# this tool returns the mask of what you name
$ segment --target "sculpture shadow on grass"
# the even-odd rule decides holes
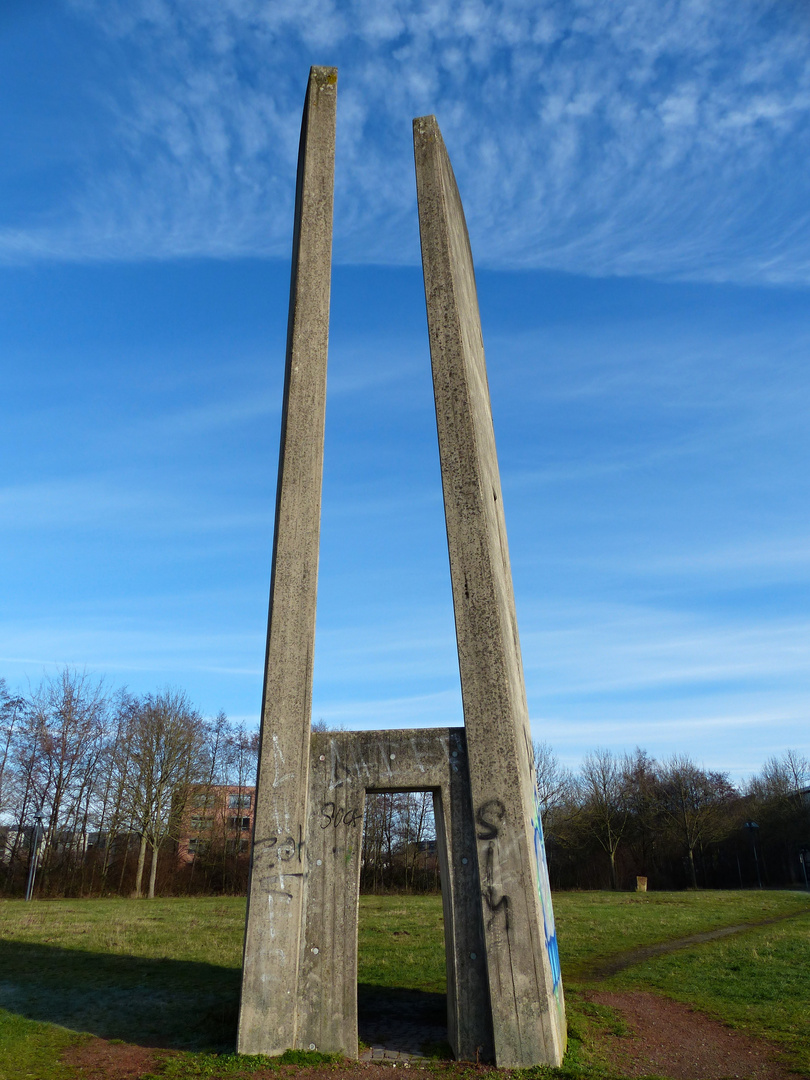
[[[213,1051],[233,1051],[235,1043],[240,976],[240,970],[205,963],[156,958],[147,958],[0,940],[0,1009],[36,1021],[48,1022],[108,1039],[118,1039],[141,1046]]]
[[[204,963],[96,952],[0,939],[0,1009],[34,1021],[52,1023],[75,1031],[143,1046],[199,1051],[232,1052],[235,1044],[241,970]],[[359,983],[358,1000],[360,1038],[369,1044],[382,1039],[390,1048],[417,1054],[427,1052],[446,1056],[446,995]]]

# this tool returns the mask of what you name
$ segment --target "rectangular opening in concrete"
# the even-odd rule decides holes
[[[418,791],[369,791],[366,796],[363,830],[360,882],[360,894],[407,893],[440,893],[440,871],[436,837],[433,795],[431,790]]]
[[[433,790],[368,791],[366,795],[360,878],[361,896],[358,933],[358,1036],[365,1056],[393,1060],[438,1053],[452,1058],[448,1042],[445,941],[441,888],[441,855],[437,841]]]

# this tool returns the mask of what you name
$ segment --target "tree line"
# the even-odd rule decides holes
[[[23,896],[36,850],[36,896],[155,895],[246,891],[249,871],[249,830],[259,750],[259,734],[229,720],[224,714],[206,718],[181,691],[169,689],[139,696],[106,689],[102,680],[66,668],[24,695],[14,695],[0,678],[0,894]],[[431,795],[422,792],[369,795],[366,804],[360,888],[371,892],[438,889],[438,875]]]
[[[641,748],[621,756],[603,748],[587,754],[577,773],[562,765],[548,744],[535,744],[538,795],[552,886],[557,889],[632,888],[637,877],[645,877],[652,889],[752,887],[778,885],[807,885],[806,874],[810,874],[810,760],[798,751],[789,750],[766,761],[761,771],[740,787],[732,783],[727,772],[706,769],[684,753],[659,762]]]
[[[205,718],[182,691],[169,689],[138,696],[123,690],[110,692],[94,677],[66,669],[23,695],[14,695],[0,678],[0,893],[24,895],[35,847],[37,896],[154,895],[245,891],[249,872],[249,813],[257,766],[259,735],[221,714]],[[802,884],[810,863],[810,761],[796,750],[769,759],[757,775],[739,787],[724,772],[705,769],[683,754],[658,762],[641,748],[623,756],[601,749],[588,754],[577,772],[563,766],[547,744],[534,745],[540,810],[553,888],[632,888],[637,877],[646,877],[652,889]],[[439,874],[432,800],[428,792],[371,794],[366,798],[360,888],[368,892],[438,890]]]
[[[0,889],[7,895],[20,895],[25,888],[34,846],[37,851],[37,896],[132,895],[136,896],[212,890],[241,891],[247,880],[247,854],[237,849],[213,846],[204,859],[182,863],[176,858],[177,843],[187,823],[187,809],[192,795],[225,784],[247,787],[255,784],[258,736],[220,714],[214,718],[202,716],[182,691],[169,689],[138,696],[123,690],[112,693],[91,676],[66,669],[23,696],[11,694],[5,681],[0,679]]]
[[[553,889],[635,889],[639,877],[652,889],[731,888],[806,885],[810,869],[810,761],[796,749],[767,759],[761,771],[741,786],[733,784],[727,772],[706,769],[683,753],[658,762],[642,748],[621,756],[603,748],[587,754],[577,771],[564,766],[547,743],[533,744],[538,802]],[[427,792],[368,796],[360,886],[366,891],[429,891],[440,886],[432,802]]]

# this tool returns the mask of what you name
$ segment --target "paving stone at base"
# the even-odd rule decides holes
[[[447,1045],[448,1039],[447,1026],[422,1019],[420,1014],[435,1012],[435,1003],[420,1008],[420,995],[414,994],[413,1001],[402,1001],[399,1008],[385,1007],[361,1012],[359,1028],[360,1040],[369,1047],[360,1056],[360,1061],[426,1062],[432,1060],[425,1055],[425,1048]]]
[[[402,1052],[379,1049],[371,1049],[362,1053],[358,1059],[362,1062],[387,1062],[409,1064],[415,1063],[416,1064],[428,1063],[432,1059],[419,1055]]]

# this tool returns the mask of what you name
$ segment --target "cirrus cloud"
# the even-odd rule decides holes
[[[117,69],[95,87],[107,118],[103,150],[88,146],[84,184],[57,199],[46,225],[18,225],[0,232],[0,251],[5,257],[132,258],[288,254],[298,128],[306,71],[310,63],[335,63],[341,68],[336,209],[336,257],[343,262],[413,263],[418,255],[409,126],[413,115],[437,114],[458,175],[479,264],[509,268],[538,267],[597,275],[632,274],[711,280],[805,283],[810,276],[807,153],[810,148],[810,16],[803,5],[765,0],[675,0],[652,6],[640,0],[575,0],[406,1],[386,9],[368,0],[276,0],[273,5],[253,0],[72,0],[71,9]]]

